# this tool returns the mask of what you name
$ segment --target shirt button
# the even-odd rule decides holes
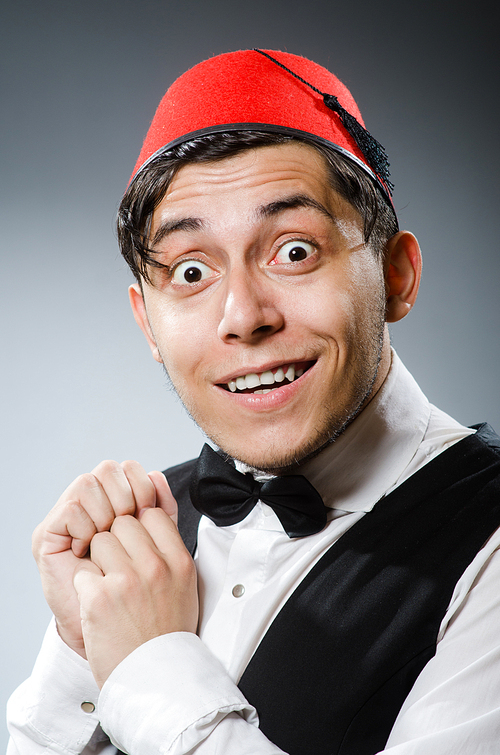
[[[82,711],[86,713],[93,713],[95,710],[95,705],[91,702],[82,702],[81,707]]]
[[[237,598],[238,598],[244,595],[245,591],[245,587],[241,584],[238,584],[233,587],[232,591],[232,595]]]

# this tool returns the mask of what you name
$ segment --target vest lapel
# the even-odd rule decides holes
[[[196,460],[191,460],[166,470],[163,473],[166,477],[172,492],[178,504],[178,528],[185,544],[190,553],[194,556],[197,543],[197,535],[199,522],[201,515],[192,505],[189,494],[189,489],[190,479],[196,464]]]

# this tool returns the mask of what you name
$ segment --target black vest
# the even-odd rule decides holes
[[[381,501],[336,542],[306,576],[274,620],[242,676],[239,687],[259,714],[261,729],[269,739],[291,755],[371,755],[383,749],[399,711],[420,672],[435,653],[438,630],[458,579],[500,522],[500,438],[486,425],[481,425],[475,435],[467,437],[434,459]],[[190,503],[188,489],[193,460],[164,472],[179,503],[179,528],[188,548],[194,552],[199,515]]]

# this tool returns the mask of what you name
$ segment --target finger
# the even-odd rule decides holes
[[[167,567],[169,579],[174,579],[179,595],[183,595],[185,600],[190,594],[193,602],[188,601],[190,613],[196,627],[198,612],[197,585],[197,574],[195,565],[191,555],[184,544],[177,528],[172,519],[161,508],[145,510],[141,519],[141,523],[144,529],[150,536],[159,555],[157,561],[163,561]],[[161,565],[156,562],[156,571],[152,572],[156,580],[162,577]]]
[[[92,473],[99,482],[111,505],[115,516],[119,516],[128,514],[134,515],[136,508],[136,501],[134,493],[123,467],[116,461],[109,460],[101,462],[92,472]]]
[[[144,510],[140,522],[136,519],[129,517],[122,517],[116,518],[112,525],[111,532],[120,543],[130,559],[140,567],[154,553],[163,560],[175,562],[179,555],[186,550],[174,523],[170,517],[159,508]],[[103,568],[113,569],[111,560],[105,564],[100,560],[99,565]]]
[[[62,552],[71,548],[77,557],[81,557],[86,554],[91,540],[97,531],[95,523],[83,506],[77,500],[70,500],[54,507],[43,523],[36,528],[33,537],[33,548],[35,556],[47,556]]]
[[[134,561],[140,564],[153,551],[158,554],[158,550],[150,534],[136,518],[128,516],[117,517],[113,523],[110,534],[114,537],[117,545],[122,548],[124,553],[130,561]],[[110,557],[110,563],[106,565],[108,569],[113,569],[111,562],[113,558],[117,560],[121,557],[117,552]],[[100,548],[98,557],[102,559],[101,552],[102,543],[99,543]],[[115,546],[109,541],[109,550]],[[152,511],[156,509],[147,509],[147,511]],[[105,561],[101,561],[103,567]]]
[[[112,532],[102,532],[95,535],[90,544],[90,561],[105,575],[118,572],[122,572],[130,566],[131,562],[131,558],[124,545],[118,537]],[[127,514],[126,516],[115,519],[112,526],[112,530],[116,521],[125,519],[135,523],[140,526],[136,519]]]
[[[71,548],[76,557],[82,558],[87,554],[90,543],[97,531],[95,523],[91,518],[86,510],[76,501],[70,501],[68,504],[69,514],[66,524],[68,535],[72,538],[71,543]]]
[[[167,560],[176,559],[185,553],[188,553],[176,526],[172,518],[159,508],[146,510],[141,517],[141,524],[150,537],[157,549]]]
[[[194,563],[180,536],[176,526],[170,517],[161,508],[145,509],[140,522],[130,517],[121,517],[114,520],[112,532],[120,542],[130,558],[128,564],[122,563],[122,567],[130,566],[128,573],[142,574],[150,583],[159,586],[172,579],[181,580],[182,588],[196,591],[197,577]],[[111,550],[106,555],[110,560],[105,562],[100,557],[99,564],[103,569],[115,569],[118,562],[118,556],[111,557]],[[98,534],[98,538],[104,537]]]
[[[98,478],[93,473],[85,473],[76,478],[66,490],[61,497],[56,505],[54,511],[60,507],[63,508],[69,502],[74,501],[78,502],[87,513],[95,524],[97,531],[103,531],[108,530],[115,516],[113,507],[105,491]]]
[[[82,585],[88,579],[88,583],[95,582],[95,577],[102,578],[104,575],[101,569],[90,559],[84,559],[78,563],[75,569],[73,581],[78,580]]]
[[[136,584],[134,575],[145,574],[154,574],[153,580],[162,580],[169,571],[166,558],[159,550],[150,534],[135,517],[127,516],[115,518],[110,532],[99,533],[93,538],[90,549],[90,556],[92,561],[101,571],[106,576],[115,574],[128,575],[130,590]],[[174,538],[179,537],[175,526],[166,514],[159,509],[148,509],[149,513],[156,511],[173,534]],[[177,557],[174,541],[174,547],[170,549],[173,553],[174,563]]]
[[[164,474],[158,471],[153,471],[148,475],[155,488],[156,496],[156,506],[162,509],[169,516],[173,519],[177,526],[178,514],[178,508],[177,503],[171,491],[165,476]]]
[[[135,516],[139,516],[141,511],[146,508],[151,508],[156,506],[156,491],[155,486],[143,467],[137,462],[132,460],[128,460],[121,463],[122,468],[130,486],[135,500],[135,512],[123,512],[126,513],[135,513]]]

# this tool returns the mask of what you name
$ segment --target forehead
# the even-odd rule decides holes
[[[295,142],[291,143],[254,148],[220,160],[202,163],[193,163],[183,166],[176,174],[153,216],[153,233],[158,223],[170,218],[195,216],[208,218],[222,211],[248,215],[275,200],[295,195],[305,195],[334,210],[336,215],[355,217],[357,213],[351,205],[341,198],[331,186],[328,169],[324,159],[313,147]]]

